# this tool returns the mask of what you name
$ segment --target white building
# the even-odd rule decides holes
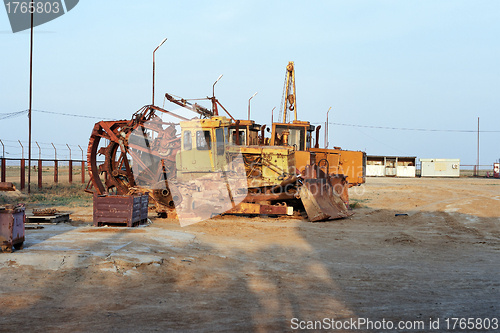
[[[385,176],[408,177],[415,177],[416,169],[416,157],[394,156],[381,156],[367,155],[366,160],[366,176],[384,177]]]
[[[460,159],[419,159],[421,163],[421,177],[460,177]]]

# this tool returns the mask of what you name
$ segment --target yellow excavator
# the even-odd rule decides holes
[[[166,94],[169,101],[197,113],[199,118],[189,119],[154,105],[146,105],[135,113],[131,120],[103,121],[96,123],[90,139],[87,154],[90,181],[86,191],[99,195],[148,193],[159,215],[177,217],[181,220],[207,218],[219,214],[268,215],[289,215],[298,210],[306,210],[309,221],[321,221],[351,216],[348,207],[335,188],[339,174],[331,173],[330,164],[326,170],[316,158],[317,154],[311,151],[311,132],[315,129],[307,122],[273,123],[273,136],[269,145],[265,145],[264,128],[249,120],[244,121],[234,119],[213,96],[212,103],[223,108],[230,118],[219,116],[215,106],[210,110]],[[176,123],[162,121],[158,114],[168,114],[180,120]],[[291,93],[286,98],[295,107],[295,100]],[[104,163],[98,163],[97,155],[104,155]],[[102,145],[102,139],[107,139],[106,145]]]
[[[343,201],[348,205],[348,187],[361,185],[365,182],[366,172],[366,153],[361,151],[355,151],[343,150],[339,147],[334,147],[334,149],[323,148],[319,148],[319,131],[321,126],[316,127],[307,121],[301,121],[297,120],[297,109],[295,79],[295,66],[293,61],[290,61],[286,67],[285,83],[283,95],[282,108],[282,122],[273,122],[271,132],[270,145],[275,146],[290,146],[294,148],[297,167],[303,175],[308,166],[316,166],[315,170],[320,173],[318,177],[323,176],[320,174],[325,174],[329,177],[329,181]],[[316,129],[316,134],[315,143],[313,146],[313,134]],[[290,113],[293,113],[294,118],[292,121]],[[325,128],[325,138],[327,134]]]

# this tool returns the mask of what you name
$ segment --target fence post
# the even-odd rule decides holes
[[[68,144],[65,145],[68,147],[69,151],[69,163],[68,167],[69,171],[69,182],[71,185],[72,181],[72,162],[71,149]]]
[[[82,154],[81,167],[81,179],[82,183],[85,183],[85,163],[83,149],[82,149],[79,144],[78,146],[80,149]]]
[[[20,167],[20,185],[22,191],[25,187],[25,167],[24,152],[24,148],[20,140],[18,140],[18,141],[22,148],[22,155]]]
[[[21,159],[20,168],[20,185],[22,191],[25,187],[25,159],[23,158]]]
[[[40,158],[38,161],[38,188],[41,189],[42,189],[42,171],[43,167],[42,165],[42,161]]]
[[[69,167],[68,165],[69,171],[69,182],[71,185],[72,181],[72,168],[73,170],[72,166],[73,168],[72,164],[72,160],[69,160]]]
[[[5,178],[6,178],[5,174],[6,170],[5,165],[5,152],[4,145],[1,139],[0,142],[1,143],[3,148],[2,153],[1,165],[0,169],[1,175],[0,182],[5,182]]]
[[[1,163],[1,180],[0,180],[1,182],[5,182],[6,180],[6,165],[5,161],[6,162],[5,158],[2,158]]]
[[[53,146],[55,154],[54,165],[54,183],[58,184],[58,166],[57,155],[57,151],[53,143],[50,144]]]
[[[39,150],[38,167],[37,177],[38,187],[40,190],[42,187],[42,166],[41,153],[41,149],[38,143],[38,142],[35,141],[36,144]]]

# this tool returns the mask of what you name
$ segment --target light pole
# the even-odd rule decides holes
[[[153,54],[153,78],[152,95],[152,105],[154,105],[154,98],[155,80],[155,53],[160,46],[168,39],[166,38],[164,38],[158,46],[154,49]]]
[[[213,86],[213,97],[212,95],[213,99],[215,97],[214,93],[214,89],[216,84],[223,76],[223,75],[222,73],[214,83]]]
[[[250,120],[250,103],[251,99],[257,95],[257,92],[256,92],[249,98],[248,105],[248,120]]]
[[[212,110],[215,116],[218,116],[218,112],[216,103],[215,99],[215,95],[214,91],[216,83],[222,78],[223,74],[222,73],[214,83],[213,86],[212,104]]]
[[[328,125],[329,127],[328,120],[328,116],[329,112],[331,109],[331,107],[330,107],[327,112],[325,127],[325,148],[328,148],[329,143],[328,140],[328,134],[329,136],[328,129]]]
[[[32,123],[32,76],[33,44],[34,12],[30,10],[31,12],[31,27],[30,50],[30,77],[29,100],[29,130],[28,159],[28,194],[30,194],[31,168],[31,143],[32,135],[31,131]],[[30,9],[34,7],[34,2],[30,0]]]

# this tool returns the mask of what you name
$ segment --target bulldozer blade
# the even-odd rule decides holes
[[[335,193],[332,186],[324,179],[305,179],[303,185],[299,189],[300,198],[307,213],[309,221],[313,222],[327,220],[337,219],[350,216],[354,213],[348,211],[347,207],[339,195]]]

